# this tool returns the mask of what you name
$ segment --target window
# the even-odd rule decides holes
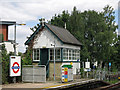
[[[55,49],[55,60],[61,60],[61,50],[59,49]],[[52,49],[54,48],[50,49],[50,60],[54,60],[54,49]]]
[[[69,60],[72,60],[72,50],[69,50]]]
[[[78,50],[76,50],[76,60],[80,59],[80,51]]]
[[[68,49],[63,49],[63,58],[64,60],[68,60]]]
[[[75,50],[72,50],[72,60],[75,60]]]
[[[76,60],[80,59],[80,51],[75,49],[63,49],[63,60]]]
[[[56,59],[56,60],[60,60],[61,58],[60,59],[61,55],[60,49],[56,49],[56,57],[55,55]]]
[[[33,61],[39,61],[40,59],[40,49],[33,49]]]
[[[54,49],[50,49],[50,60],[54,60]]]

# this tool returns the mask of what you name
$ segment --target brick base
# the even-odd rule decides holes
[[[55,79],[58,81],[62,80],[61,79],[61,67],[59,67],[63,64],[60,62],[56,62],[55,65],[55,76],[56,74]],[[49,76],[48,80],[54,80],[54,75],[53,77],[54,73],[54,62],[50,62],[49,65]]]

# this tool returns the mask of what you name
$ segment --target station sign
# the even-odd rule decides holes
[[[91,68],[84,68],[84,71],[89,72],[91,71]]]
[[[10,56],[10,76],[12,77],[17,76],[21,76],[21,57],[19,56]]]
[[[90,68],[90,62],[85,62],[85,68]]]

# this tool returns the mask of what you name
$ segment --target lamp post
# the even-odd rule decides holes
[[[14,34],[14,54],[16,57],[16,25],[27,25],[25,24],[19,24],[15,23]],[[13,82],[16,83],[16,77],[14,77]]]
[[[54,80],[55,82],[55,42],[54,40],[54,45],[52,43],[51,46],[54,46]]]
[[[16,24],[15,22],[15,26],[14,37],[14,54],[16,57]]]
[[[25,24],[19,24],[15,23],[15,27],[14,34],[14,54],[16,57],[16,25],[27,25]]]

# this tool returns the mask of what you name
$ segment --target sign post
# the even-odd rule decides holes
[[[19,56],[10,56],[10,77],[22,76],[21,75],[21,57]],[[16,81],[15,80],[15,82],[16,82]]]
[[[87,79],[88,77],[88,71],[90,71],[90,62],[88,62],[88,58],[86,63],[85,61],[85,67],[87,70]]]
[[[111,66],[111,62],[109,62],[109,82],[110,80],[110,76]]]

